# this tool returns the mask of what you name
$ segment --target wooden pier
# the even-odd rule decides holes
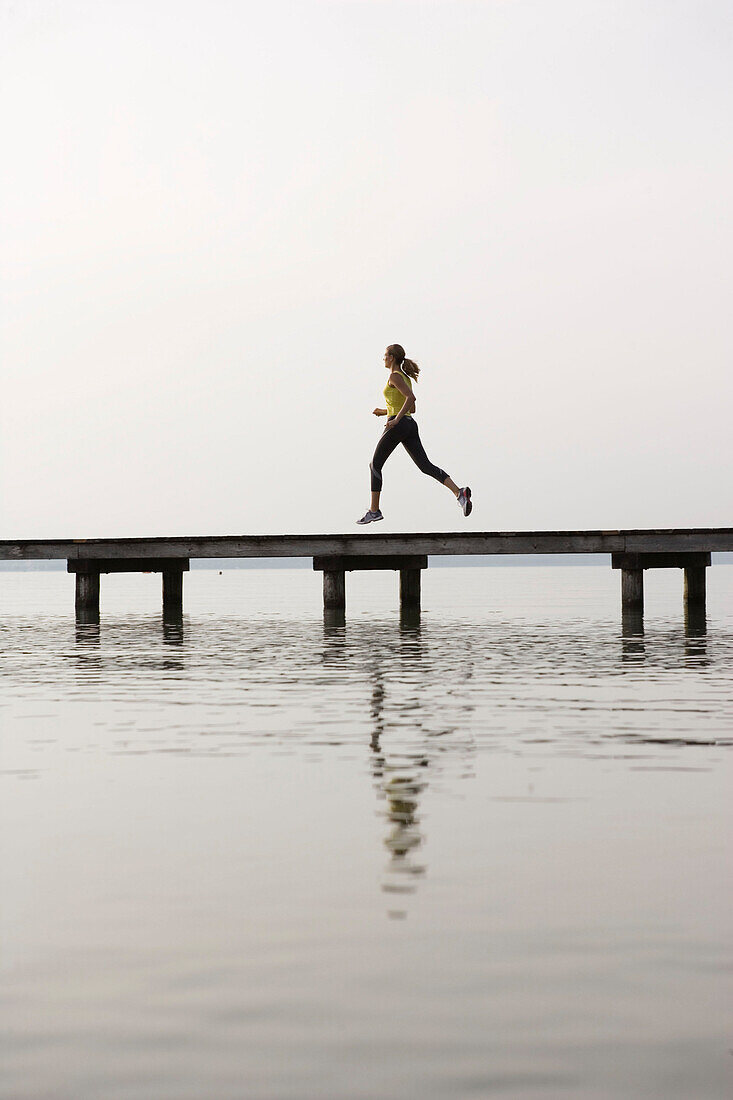
[[[400,605],[405,610],[419,610],[422,571],[428,567],[428,556],[496,555],[609,554],[612,568],[620,570],[622,614],[629,625],[643,620],[644,570],[675,567],[684,571],[684,604],[686,614],[699,622],[705,616],[706,570],[711,565],[711,552],[733,552],[733,528],[602,531],[442,533],[390,534],[371,531],[358,534],[160,537],[156,538],[13,540],[0,541],[0,561],[67,559],[67,570],[76,576],[76,615],[81,622],[99,621],[100,574],[115,572],[161,572],[164,615],[178,617],[183,610],[183,578],[191,558],[262,558],[313,557],[313,568],[323,573],[324,609],[343,613],[346,605],[346,572],[364,569],[394,570],[400,573]]]

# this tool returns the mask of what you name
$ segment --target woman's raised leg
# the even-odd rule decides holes
[[[446,472],[433,464],[428,457],[420,439],[417,424],[411,420],[412,427],[404,441],[404,446],[411,458],[422,472],[444,484],[457,496],[459,492],[458,488]]]
[[[439,481],[451,491],[467,517],[472,509],[470,488],[460,489],[445,471],[434,465],[428,458],[419,436],[417,424],[410,420],[412,427],[403,442],[407,452],[421,471]]]

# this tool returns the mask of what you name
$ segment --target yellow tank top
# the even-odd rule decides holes
[[[388,383],[383,392],[388,413],[388,416],[396,416],[402,408],[406,400],[406,396],[399,390]],[[411,391],[412,391],[412,382],[410,378],[403,374],[402,377],[406,380]],[[413,415],[409,412],[405,417]]]

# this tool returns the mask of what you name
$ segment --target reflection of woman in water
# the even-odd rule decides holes
[[[456,498],[464,514],[468,516],[472,510],[471,491],[469,487],[459,488],[445,472],[430,462],[420,439],[417,425],[412,415],[416,405],[411,383],[417,380],[420,369],[414,361],[406,358],[404,348],[398,344],[392,344],[385,350],[384,363],[390,374],[384,393],[387,408],[374,408],[373,413],[378,417],[387,416],[387,423],[377,446],[370,466],[371,476],[371,507],[357,523],[364,524],[384,519],[379,507],[382,484],[382,468],[386,460],[401,442],[420,470],[448,487]]]
[[[390,753],[388,758],[381,745],[384,723],[383,715],[385,688],[380,667],[376,665],[373,671],[374,679],[370,711],[373,724],[371,740],[372,758],[372,772],[379,796],[387,801],[386,817],[391,827],[384,843],[391,857],[382,889],[387,894],[412,894],[415,890],[415,880],[425,873],[425,867],[413,861],[413,853],[422,846],[424,838],[421,830],[419,806],[420,796],[427,786],[423,770],[428,768],[429,760],[425,751]],[[405,911],[392,910],[390,916],[406,916]]]
[[[475,746],[472,733],[460,734],[463,723],[467,724],[476,704],[472,701],[457,702],[451,693],[455,691],[459,700],[467,700],[465,685],[472,676],[475,662],[470,640],[456,641],[451,623],[443,636],[438,633],[434,649],[424,644],[419,617],[401,617],[398,637],[392,638],[384,632],[375,644],[373,631],[352,633],[347,646],[345,626],[324,618],[323,662],[328,684],[332,675],[339,679],[346,668],[364,666],[366,684],[371,684],[371,697],[364,701],[370,729],[371,774],[386,826],[383,843],[390,856],[382,877],[382,891],[399,907],[387,909],[391,919],[406,918],[405,898],[415,892],[427,869],[422,857],[426,841],[421,804],[437,777],[445,776],[450,760],[457,762],[461,781],[470,775]],[[455,687],[442,687],[426,696],[426,684],[431,684],[436,676],[442,685],[445,672]]]

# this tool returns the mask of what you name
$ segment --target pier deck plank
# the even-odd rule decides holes
[[[733,528],[690,528],[605,531],[472,532],[450,533],[368,533],[301,535],[182,536],[149,538],[8,540],[0,541],[0,560],[97,559],[204,558],[247,558],[339,556],[426,555],[434,556],[471,555],[722,552],[733,551]]]

